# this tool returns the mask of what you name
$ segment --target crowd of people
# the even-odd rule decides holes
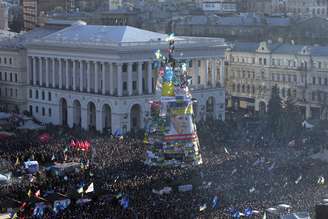
[[[302,134],[289,142],[281,142],[271,139],[261,125],[249,126],[250,122],[237,118],[226,122],[214,121],[201,122],[197,125],[204,165],[166,168],[148,166],[144,164],[147,147],[141,138],[126,136],[116,138],[112,136],[56,127],[51,127],[42,131],[16,131],[16,137],[0,142],[0,157],[2,161],[1,169],[13,172],[10,183],[0,185],[0,206],[4,209],[17,208],[16,218],[33,218],[35,203],[44,202],[52,208],[45,208],[42,218],[219,218],[239,217],[245,209],[251,209],[250,218],[262,218],[266,209],[281,204],[289,205],[291,211],[308,211],[313,214],[315,205],[328,195],[326,183],[318,183],[318,178],[327,178],[327,164],[322,161],[311,159],[311,155],[325,148],[325,133],[318,130],[307,131],[301,130]],[[67,163],[74,162],[80,164],[79,170],[61,175],[51,174],[47,168],[55,163]],[[41,169],[34,175],[24,173],[24,163],[28,160],[37,160]],[[72,139],[88,140],[92,146],[86,151],[78,150],[70,145]],[[53,199],[71,199],[71,204],[66,208],[53,212]],[[49,138],[46,143],[40,143],[38,136],[45,132],[49,133]],[[177,188],[182,185],[192,185],[191,191],[182,192]],[[95,189],[88,193],[78,191],[81,187],[85,190],[92,182]],[[172,188],[169,192],[160,195],[156,192],[166,187]],[[84,200],[83,204],[77,200]],[[55,198],[50,194],[56,194]]]

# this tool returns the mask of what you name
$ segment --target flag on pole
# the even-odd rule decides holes
[[[225,153],[229,155],[230,155],[230,154],[226,147],[224,147]]]
[[[54,154],[53,153],[51,160],[54,161],[56,159]]]
[[[32,192],[30,188],[27,194],[29,198],[30,197],[32,196]]]
[[[251,217],[253,215],[253,211],[252,208],[248,207],[250,208],[246,208],[244,212],[245,216],[247,217]]]
[[[35,194],[36,197],[40,197],[41,195],[41,193],[39,189]]]
[[[16,159],[15,166],[19,166],[20,165],[20,161],[18,156]]]
[[[72,147],[76,147],[76,144],[74,140],[72,139],[70,143],[71,148]]]
[[[77,191],[80,195],[81,194],[84,192],[83,187],[82,185]]]
[[[218,196],[215,196],[212,201],[212,207],[213,209],[218,207],[219,205],[219,201]]]
[[[125,209],[127,209],[129,205],[129,201],[128,196],[127,198],[126,196],[122,198],[120,202],[121,206]]]
[[[266,213],[265,211],[262,219],[267,219]]]
[[[94,183],[92,182],[89,186],[85,192],[85,193],[89,193],[94,192]]]

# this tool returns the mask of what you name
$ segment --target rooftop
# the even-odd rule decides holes
[[[97,48],[112,47],[141,46],[143,47],[147,46],[158,48],[158,45],[167,45],[166,39],[169,35],[145,30],[129,26],[113,26],[91,25],[82,25],[77,25],[71,26],[41,38],[32,41],[31,45],[59,46],[76,47],[88,47]],[[177,44],[183,45],[186,44],[193,44],[195,47],[207,44],[213,46],[223,46],[225,43],[224,39],[220,38],[210,38],[188,37],[178,36],[180,37],[176,37]]]
[[[311,55],[316,56],[328,56],[328,47],[326,46],[311,46],[298,44],[292,45],[294,44],[278,43],[267,43],[268,49],[272,52],[270,53],[281,54],[298,54],[302,53],[302,50],[306,47],[308,48]],[[261,43],[245,42],[238,42],[233,45],[232,50],[232,51],[239,52],[244,52],[255,53],[258,48],[259,48],[260,44]]]

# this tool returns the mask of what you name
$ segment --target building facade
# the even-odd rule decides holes
[[[226,51],[225,57],[228,63],[226,79],[226,84],[229,107],[260,111],[266,111],[271,94],[271,88],[275,85],[279,86],[280,95],[283,100],[287,100],[287,98],[292,98],[300,109],[305,118],[323,119],[327,119],[328,81],[328,56],[327,47],[314,47],[302,45],[276,44],[262,42],[260,43],[237,43]]]
[[[328,2],[325,0],[287,0],[286,2],[287,12],[295,16],[304,16],[311,17],[316,16],[323,17],[327,17],[327,10]]]
[[[40,15],[44,15],[51,11],[55,9],[59,9],[66,12],[71,10],[75,8],[75,1],[73,0],[58,0],[54,1],[44,0],[22,0],[23,13],[24,25],[24,29],[28,31],[39,25],[39,19]]]
[[[101,131],[110,129],[114,131],[120,129],[127,131],[144,127],[150,117],[150,108],[149,101],[153,99],[156,87],[157,69],[153,66],[154,52],[158,49],[166,50],[168,45],[165,39],[167,35],[143,30],[127,26],[117,26],[75,25],[28,43],[26,59],[27,71],[26,79],[27,83],[27,109],[39,121],[72,127],[76,126],[85,129],[94,129]],[[225,45],[224,40],[217,38],[209,38],[179,37],[176,44],[177,50],[177,58],[185,60],[189,63],[189,71],[193,81],[191,88],[194,97],[198,100],[195,106],[195,115],[197,120],[211,118],[224,119],[225,107],[225,94],[223,86],[224,74],[224,66],[223,62]]]

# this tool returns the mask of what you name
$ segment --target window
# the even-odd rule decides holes
[[[7,81],[7,72],[5,72],[5,81]]]
[[[291,82],[291,75],[288,75],[288,82]]]
[[[252,64],[255,64],[255,58],[252,58]]]
[[[318,68],[321,69],[322,65],[322,63],[320,62],[318,62]]]
[[[189,63],[189,68],[192,68],[193,67],[192,62],[192,60],[190,60]]]
[[[312,92],[312,100],[315,101],[316,94],[314,93],[316,92]]]
[[[33,114],[33,108],[31,104],[29,107],[29,111],[32,116]]]
[[[10,88],[10,95],[12,98],[13,94],[13,88]]]
[[[314,76],[312,79],[312,84],[314,84],[315,86],[316,82],[316,78]]]
[[[35,98],[38,99],[39,95],[38,90],[36,90],[35,93]]]
[[[132,84],[133,91],[134,90],[138,89],[137,88],[137,81],[133,81]]]
[[[132,71],[135,72],[137,71],[137,63],[133,63],[132,66]]]
[[[297,82],[297,76],[295,75],[292,77],[294,78],[294,82]]]
[[[4,64],[7,64],[7,58],[4,58]]]
[[[2,89],[0,87],[0,97],[2,95],[1,92]]]
[[[275,59],[273,57],[272,61],[272,65],[275,65]]]
[[[202,83],[201,82],[201,78],[198,74],[198,84]]]
[[[50,109],[49,107],[48,112],[49,117],[51,117],[52,113],[51,107]]]
[[[18,95],[18,91],[19,90],[15,89],[15,94],[16,98]]]
[[[328,79],[326,77],[324,80],[324,84],[327,85],[328,85]]]
[[[9,89],[5,88],[5,96],[8,96],[8,90]]]
[[[198,67],[201,67],[201,60],[198,60]],[[233,59],[233,61],[234,61],[234,60]]]
[[[234,93],[236,88],[235,84],[232,84],[232,90]]]
[[[2,72],[0,72],[0,80],[2,80]]]
[[[127,72],[127,64],[125,62],[122,66],[122,72]]]
[[[29,98],[32,98],[32,90],[30,88],[29,93]]]
[[[262,65],[262,58],[259,58],[259,64]]]
[[[9,64],[12,65],[12,58],[9,58]]]
[[[127,89],[127,82],[123,82],[123,90],[126,91]]]
[[[268,64],[267,63],[267,61],[265,57],[263,60],[264,65]]]
[[[45,94],[43,90],[42,92],[42,100],[46,99],[45,98]]]
[[[13,80],[12,73],[10,73],[10,80],[12,83]]]
[[[322,81],[321,77],[319,77],[318,80],[318,84],[321,85]]]
[[[42,107],[42,116],[45,116],[45,109],[46,108]]]
[[[15,82],[19,81],[18,80],[18,77],[16,73],[15,75]]]
[[[52,99],[51,92],[48,92],[48,101],[52,101],[50,100]]]

